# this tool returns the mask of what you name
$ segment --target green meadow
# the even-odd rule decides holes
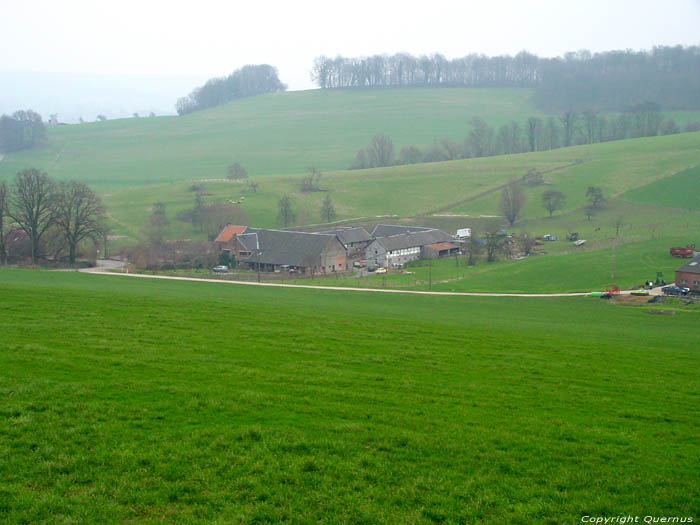
[[[29,165],[45,170],[57,178],[79,180],[101,191],[147,184],[167,183],[193,179],[225,178],[227,166],[239,161],[245,166],[252,178],[303,173],[313,164],[323,171],[347,168],[353,161],[358,150],[365,147],[377,132],[391,136],[398,150],[407,145],[427,147],[444,137],[462,142],[470,129],[469,120],[477,115],[496,127],[514,120],[523,121],[529,116],[544,116],[529,102],[533,91],[525,89],[415,89],[359,90],[317,90],[271,94],[243,99],[218,107],[184,116],[128,119],[56,127],[48,130],[48,143],[44,148],[10,155],[0,164],[0,178],[8,177]]]
[[[62,522],[225,523],[298,522],[373,523],[577,523],[585,515],[697,516],[700,511],[699,311],[680,304],[663,306],[677,315],[651,315],[649,306],[622,306],[588,297],[553,299],[408,296],[150,280],[71,273],[2,269],[0,273],[0,309],[4,331],[0,343],[0,479],[0,514],[10,523]]]
[[[624,215],[626,223],[646,230],[650,223],[668,223],[688,209],[667,209],[665,201],[657,204],[650,200],[632,205],[615,197],[626,198],[626,192],[680,175],[675,175],[697,165],[700,158],[700,132],[677,135],[621,141],[542,152],[367,170],[324,173],[321,183],[323,192],[304,193],[300,191],[301,176],[265,177],[254,194],[245,183],[225,181],[204,182],[208,201],[238,201],[254,226],[277,227],[277,201],[283,195],[290,195],[299,226],[321,223],[320,211],[323,198],[330,196],[335,206],[339,220],[368,223],[394,221],[404,218],[454,229],[465,226],[481,228],[480,219],[485,216],[499,220],[499,188],[511,178],[522,176],[533,168],[543,172],[546,184],[526,187],[527,204],[517,227],[539,233],[585,230],[591,223],[614,220],[620,214]],[[104,198],[117,232],[137,239],[147,221],[155,201],[165,202],[172,218],[177,212],[193,207],[194,198],[191,180],[106,192]],[[587,221],[582,209],[587,203],[585,194],[588,186],[601,186],[608,202],[593,221]],[[550,188],[567,194],[566,206],[551,218],[541,204],[541,193]],[[204,235],[190,224],[171,220],[170,236],[182,238],[200,238]]]

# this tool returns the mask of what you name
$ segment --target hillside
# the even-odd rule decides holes
[[[539,221],[537,228],[553,229],[557,232],[592,227],[594,223],[586,220],[581,208],[586,204],[585,193],[588,186],[601,186],[607,199],[614,199],[599,217],[609,221],[617,208],[615,196],[666,178],[696,165],[700,156],[700,132],[669,136],[637,139],[566,148],[544,152],[346,172],[327,172],[322,178],[322,192],[302,193],[299,188],[301,177],[266,177],[255,194],[243,184],[232,182],[204,182],[209,200],[242,200],[241,208],[249,215],[252,224],[264,227],[276,227],[277,201],[284,194],[289,194],[298,217],[297,225],[320,223],[321,201],[329,195],[335,204],[339,220],[356,219],[366,222],[378,221],[377,216],[417,217],[434,225],[454,228],[462,224],[479,228],[480,216],[498,216],[498,188],[510,178],[521,176],[533,168],[543,171],[547,185],[527,188],[528,202],[524,215],[527,221]],[[117,228],[125,235],[136,235],[148,219],[153,201],[165,202],[172,217],[179,211],[192,206],[194,195],[189,190],[191,181],[120,190],[105,194],[105,201],[111,214],[118,222]],[[644,227],[658,218],[665,223],[680,210],[655,207],[653,203],[645,202],[626,209],[625,216]],[[543,189],[557,189],[568,195],[566,207],[549,219],[539,200]],[[173,220],[170,235],[186,238],[201,236],[191,225]]]
[[[45,148],[8,155],[0,165],[0,178],[7,178],[28,165],[41,168],[58,178],[70,178],[84,182],[99,190],[203,178],[220,178],[226,176],[225,167],[236,161],[244,165],[252,177],[304,173],[312,163],[322,170],[344,169],[350,165],[359,149],[365,147],[374,134],[381,132],[391,135],[397,148],[407,145],[429,146],[444,136],[461,141],[468,132],[470,118],[479,116],[493,125],[501,125],[514,119],[521,121],[532,115],[543,115],[530,104],[531,91],[526,89],[447,89],[396,89],[357,91],[334,91],[318,90],[278,93],[243,99],[207,110],[180,117],[135,118],[57,127],[48,130],[48,143]]]

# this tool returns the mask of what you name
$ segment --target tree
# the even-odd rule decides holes
[[[200,220],[203,228],[209,240],[214,240],[227,224],[249,225],[249,218],[242,208],[223,202],[213,202],[203,206],[200,212]]]
[[[550,218],[555,210],[562,209],[566,202],[566,196],[562,192],[555,190],[548,190],[542,193],[542,205],[549,213]]]
[[[466,252],[468,259],[468,265],[472,266],[475,265],[478,258],[482,251],[482,245],[481,241],[477,238],[474,230],[472,229],[471,235],[466,239],[465,239],[463,247]]]
[[[369,167],[383,167],[393,165],[395,162],[395,157],[393,141],[386,135],[379,133],[373,137],[367,150],[367,156]]]
[[[8,188],[6,183],[3,180],[0,184],[0,264],[7,265],[7,254],[5,232],[5,217],[7,216],[8,208]]]
[[[227,175],[228,179],[233,180],[240,180],[247,179],[248,175],[247,170],[239,163],[237,162],[227,168]]]
[[[103,121],[107,120],[107,117],[105,115],[101,114],[98,114],[96,118],[97,121]]]
[[[366,169],[370,167],[369,164],[366,151],[362,149],[358,151],[355,159],[349,169],[353,170],[358,169]]]
[[[46,173],[34,168],[30,168],[21,171],[16,175],[10,200],[9,215],[29,237],[31,241],[33,264],[37,263],[40,253],[40,241],[45,232],[55,223],[55,185]]]
[[[399,164],[403,165],[421,163],[423,160],[423,155],[420,149],[416,147],[412,146],[407,146],[402,149],[399,154],[398,163]]]
[[[584,207],[584,211],[589,221],[591,221],[593,216],[595,215],[597,211],[596,207],[590,204]]]
[[[493,152],[493,136],[494,132],[492,128],[481,119],[477,117],[471,119],[470,124],[472,128],[466,140],[465,150],[469,156],[476,157],[490,156]]]
[[[487,232],[485,236],[485,246],[487,254],[487,261],[491,262],[495,261],[498,254],[502,252],[504,243],[504,236],[497,232]]]
[[[69,263],[74,264],[79,243],[88,238],[97,242],[106,229],[104,221],[104,208],[100,199],[91,189],[84,184],[73,181],[69,182],[63,182],[59,184],[55,202],[55,222],[65,239],[69,253]]]
[[[291,198],[287,195],[285,195],[279,199],[278,204],[278,216],[277,214],[278,223],[285,228],[292,224],[296,219],[296,215],[293,210],[291,204]]]
[[[528,141],[529,151],[536,151],[538,148],[541,132],[542,127],[542,123],[540,119],[535,117],[530,117],[527,121],[527,135]]]
[[[512,227],[516,220],[520,217],[522,209],[525,204],[525,194],[519,181],[512,180],[502,189],[500,200],[500,209],[503,215]]]
[[[332,202],[330,195],[326,195],[326,196],[322,204],[321,211],[321,217],[324,222],[329,223],[336,219],[336,213],[335,208]]]
[[[593,208],[597,209],[604,203],[605,199],[603,195],[602,187],[597,187],[589,186],[586,192],[586,197]]]
[[[573,142],[573,138],[576,128],[578,117],[576,113],[572,111],[565,111],[560,118],[562,125],[564,143],[564,147],[571,146]]]
[[[314,166],[311,166],[307,169],[311,172],[308,176],[303,178],[301,183],[300,190],[303,192],[311,192],[320,191],[320,181],[322,177],[322,173]]]
[[[153,211],[150,220],[149,240],[153,245],[158,246],[163,243],[166,228],[169,224],[169,221],[166,215],[166,208],[165,204],[161,202],[158,202],[153,204]]]

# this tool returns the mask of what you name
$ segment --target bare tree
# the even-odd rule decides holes
[[[566,202],[566,196],[562,192],[555,190],[548,190],[542,193],[542,205],[549,213],[550,218],[555,210],[563,208]]]
[[[521,235],[518,240],[518,244],[520,249],[522,253],[529,256],[533,251],[537,243],[536,239],[529,233],[526,232]]]
[[[15,178],[13,191],[9,200],[10,205],[8,214],[27,234],[31,241],[33,263],[36,264],[40,255],[39,244],[42,236],[55,221],[55,185],[46,173],[34,168],[29,168],[19,172]]]
[[[0,184],[0,263],[4,265],[7,264],[7,253],[5,233],[5,217],[7,217],[8,207],[8,188],[6,183],[3,180]]]
[[[591,206],[596,209],[600,207],[605,201],[603,194],[602,187],[589,186],[586,192],[586,197],[589,201]]]
[[[279,199],[278,204],[278,214],[277,218],[280,225],[284,227],[287,227],[292,224],[296,219],[296,215],[293,210],[291,204],[291,198],[287,195],[285,195]]]
[[[332,202],[330,195],[326,195],[326,196],[322,204],[321,211],[321,217],[324,222],[329,223],[336,219],[336,213],[335,208]]]
[[[200,213],[202,226],[209,239],[212,240],[220,233],[227,224],[249,225],[249,217],[242,208],[223,202],[213,202],[203,206]]]
[[[381,167],[393,165],[395,162],[395,155],[393,143],[390,137],[380,133],[374,136],[367,151],[368,163],[370,167]]]
[[[497,232],[487,232],[485,236],[485,246],[487,254],[487,261],[492,262],[496,260],[497,255],[503,251],[504,241],[504,236]]]
[[[508,221],[511,226],[512,226],[520,216],[525,203],[525,194],[519,181],[513,179],[502,190],[500,201],[500,209],[503,215]]]
[[[575,133],[578,119],[578,115],[572,111],[566,111],[560,118],[562,125],[564,144],[564,148],[572,145],[574,133]]]
[[[169,221],[166,215],[166,208],[165,204],[161,202],[158,202],[153,205],[153,211],[150,220],[150,224],[149,239],[153,245],[158,246],[163,243],[166,228],[169,224]]]
[[[468,265],[471,266],[475,265],[482,250],[482,244],[476,236],[473,228],[471,234],[465,241],[463,247],[466,252]]]
[[[70,264],[75,263],[78,245],[84,240],[89,238],[97,242],[105,230],[104,215],[105,210],[99,197],[86,185],[78,182],[63,182],[59,184],[55,202],[55,222],[65,239],[68,248]]]

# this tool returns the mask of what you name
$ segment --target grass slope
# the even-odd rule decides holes
[[[654,203],[671,208],[678,208],[696,210],[700,209],[700,164],[692,168],[638,188],[628,191],[620,196],[624,199],[641,203]]]
[[[10,522],[64,521],[69,522],[273,522],[433,523],[437,522],[574,523],[584,515],[696,516],[700,511],[699,347],[698,312],[680,312],[674,316],[649,315],[646,308],[619,307],[591,298],[545,300],[482,298],[411,297],[255,288],[196,283],[170,283],[77,274],[0,270],[0,291],[4,336],[0,341],[0,391],[2,395],[0,426],[0,512]]]
[[[416,89],[359,90],[317,90],[271,94],[243,99],[222,106],[180,117],[165,117],[118,120],[50,128],[46,148],[8,155],[0,165],[0,178],[7,177],[28,166],[40,167],[58,178],[79,180],[99,189],[116,188],[197,178],[221,178],[226,176],[225,168],[235,161],[242,162],[252,177],[302,173],[312,164],[323,170],[344,169],[351,164],[358,150],[365,147],[375,133],[386,133],[392,137],[397,148],[408,145],[429,146],[444,136],[460,141],[468,134],[470,118],[480,116],[496,127],[511,120],[524,121],[529,115],[542,115],[530,102],[532,91],[523,89]]]
[[[269,177],[263,180],[257,193],[247,193],[245,184],[226,182],[207,182],[208,200],[244,200],[241,206],[249,215],[252,224],[263,227],[277,227],[277,201],[284,194],[289,194],[298,217],[297,224],[321,223],[320,212],[322,200],[329,195],[335,204],[339,219],[374,218],[378,215],[408,217],[435,212],[469,216],[459,221],[467,226],[481,215],[499,215],[498,190],[482,198],[473,199],[485,191],[496,189],[513,177],[519,177],[534,168],[545,172],[548,185],[527,188],[528,203],[523,215],[530,221],[547,218],[539,196],[546,189],[557,189],[567,194],[567,205],[554,218],[568,213],[569,232],[586,225],[580,208],[586,204],[585,195],[588,186],[600,185],[608,198],[666,177],[695,165],[700,155],[700,133],[638,139],[524,154],[367,170],[325,173],[322,180],[324,192],[304,193],[299,192],[300,177]],[[104,197],[108,208],[116,219],[130,228],[122,233],[133,233],[147,223],[154,201],[165,202],[172,217],[178,211],[192,206],[194,195],[188,191],[192,181],[110,192]],[[171,235],[183,238],[202,235],[190,225],[173,221]],[[650,211],[640,206],[625,212],[643,221]],[[563,224],[557,227],[566,230]]]

